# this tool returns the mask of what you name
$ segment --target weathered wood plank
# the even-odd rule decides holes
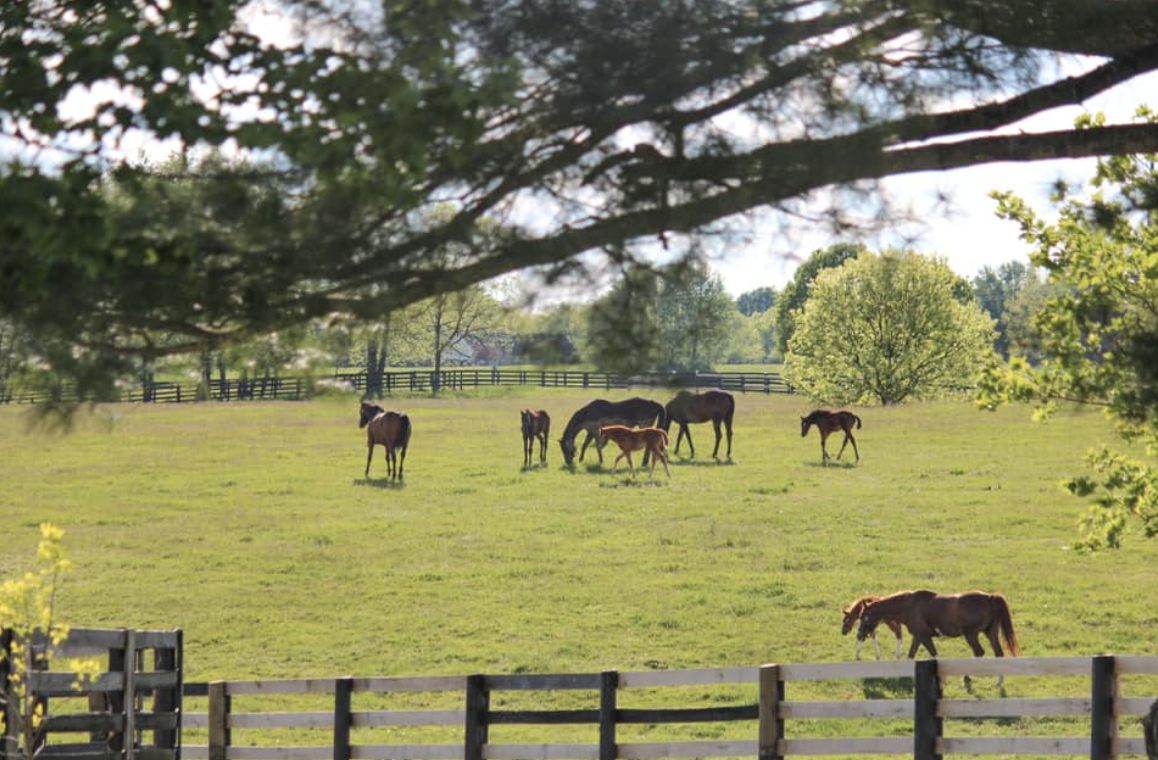
[[[484,760],[598,760],[599,754],[599,746],[594,744],[515,744],[495,745],[491,744],[484,748],[483,756]]]
[[[780,665],[781,679],[787,682],[857,678],[889,678],[912,677],[914,673],[914,661],[909,660],[891,661],[865,661],[836,663],[786,664]]]
[[[991,700],[968,700],[942,699],[937,712],[941,717],[952,718],[993,718],[1027,716],[1084,716],[1090,714],[1091,707],[1089,697],[1083,698],[1010,698]]]
[[[1119,738],[1114,741],[1114,752],[1116,756],[1131,755],[1146,756],[1145,739],[1140,738]]]
[[[1118,716],[1146,715],[1155,701],[1155,697],[1122,697],[1117,702],[1117,712]]]
[[[352,716],[353,727],[359,728],[420,726],[463,725],[465,718],[465,710],[416,710],[414,711],[355,711]]]
[[[617,710],[617,722],[624,724],[657,723],[657,724],[744,721],[759,719],[759,709],[757,705],[743,705],[724,707],[698,708],[625,709]]]
[[[30,690],[49,697],[56,696],[62,697],[79,696],[87,692],[110,692],[121,691],[124,686],[124,673],[101,673],[95,679],[83,681],[83,689],[78,688],[77,673],[64,671],[50,672],[44,671],[36,671],[27,675]]]
[[[698,757],[728,757],[755,756],[758,752],[758,740],[740,740],[738,741],[706,741],[660,742],[655,743],[643,742],[625,743],[618,746],[620,758],[624,760],[649,760],[659,758]]]
[[[1116,673],[1119,675],[1134,674],[1151,675],[1158,675],[1158,656],[1116,656]]]
[[[864,737],[860,738],[789,739],[782,741],[781,755],[847,755],[890,754],[911,755],[913,748],[913,739],[909,737]]]
[[[664,686],[682,686],[727,683],[757,683],[759,667],[737,667],[735,668],[721,668],[660,671],[626,672],[619,674],[619,689],[635,688],[648,688]]]
[[[1045,755],[1083,755],[1088,756],[1090,748],[1090,737],[1071,738],[1055,737],[995,737],[993,738],[943,738],[938,741],[938,751],[944,754],[994,754],[1009,755],[1022,754]]]
[[[328,728],[334,725],[334,714],[330,712],[265,712],[263,713],[233,713],[228,716],[228,726],[232,729],[304,728]]]
[[[335,679],[287,679],[252,681],[226,681],[227,693],[232,696],[250,695],[287,694],[332,694],[335,689]]]
[[[351,748],[351,760],[462,760],[462,746],[457,744],[443,745],[431,744],[429,745],[357,745]]]

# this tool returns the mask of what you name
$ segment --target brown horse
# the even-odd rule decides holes
[[[656,459],[663,463],[667,477],[671,477],[665,452],[668,442],[667,432],[658,427],[648,427],[635,429],[620,425],[601,426],[599,433],[600,447],[605,446],[608,440],[613,440],[621,448],[621,453],[613,464],[611,472],[614,473],[619,461],[626,457],[633,476],[635,472],[631,456],[632,452],[642,450],[651,455],[651,464],[650,473],[653,478]]]
[[[712,458],[718,458],[718,451],[721,441],[721,422],[725,425],[727,440],[727,458],[731,459],[732,431],[732,423],[735,407],[735,403],[731,394],[717,390],[712,390],[698,394],[682,390],[665,407],[665,420],[661,426],[665,430],[670,430],[670,425],[674,420],[680,426],[674,451],[678,454],[681,441],[686,436],[692,457],[696,456],[688,425],[710,421],[713,425],[716,440]]]
[[[822,455],[822,462],[827,462],[830,458],[825,446],[828,435],[837,430],[842,430],[845,437],[837,457],[838,461],[849,441],[853,444],[857,462],[859,462],[859,452],[856,441],[851,432],[853,428],[860,429],[862,420],[856,415],[847,411],[831,411],[817,409],[801,419],[801,433],[802,437],[806,436],[811,425],[816,425],[820,432]]]
[[[530,466],[533,458],[534,445],[537,438],[540,444],[540,461],[546,463],[547,442],[550,428],[550,418],[546,410],[536,410],[526,409],[521,411],[521,426],[524,444],[524,466]]]
[[[881,599],[879,596],[863,596],[849,603],[842,611],[844,616],[841,631],[842,635],[847,635],[859,619],[866,606]],[[902,627],[899,621],[888,619],[881,620],[892,632],[896,638],[896,658],[900,660],[902,651]],[[877,661],[882,656],[875,629],[866,634],[872,640]],[[855,653],[856,659],[860,659],[860,654],[864,641],[864,637],[858,635]]]
[[[882,621],[891,620],[903,623],[912,637],[908,657],[913,660],[919,647],[923,645],[932,657],[938,656],[932,639],[937,636],[955,637],[964,636],[976,657],[984,657],[984,649],[979,640],[979,634],[983,633],[987,636],[996,657],[1004,657],[1001,642],[1003,636],[1009,653],[1013,656],[1019,656],[1020,652],[1008,604],[1002,595],[976,591],[950,595],[943,595],[927,590],[899,592],[869,604],[862,611],[857,636],[861,641]],[[996,683],[999,687],[1003,681],[1002,675]]]
[[[381,445],[385,447],[388,473],[388,477],[399,480],[403,479],[403,467],[412,427],[408,416],[402,412],[387,411],[376,405],[363,401],[361,405],[359,428],[367,428],[368,453],[365,476],[368,477],[374,446]]]
[[[569,421],[559,441],[566,465],[570,467],[575,460],[576,448],[576,438],[579,432],[586,432],[586,437],[577,457],[581,463],[589,443],[595,442],[600,465],[603,461],[602,448],[598,435],[600,427],[607,425],[624,425],[630,427],[663,426],[665,413],[662,405],[652,400],[637,397],[613,403],[602,399],[594,400],[575,412]],[[644,465],[648,463],[649,454],[645,454]]]

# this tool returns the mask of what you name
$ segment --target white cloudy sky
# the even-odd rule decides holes
[[[923,253],[943,256],[957,273],[970,278],[983,267],[1015,260],[1028,263],[1029,246],[1019,239],[1016,224],[995,217],[996,202],[987,196],[992,189],[1015,191],[1043,216],[1049,216],[1048,195],[1056,179],[1063,178],[1072,186],[1083,185],[1092,176],[1095,159],[1021,163],[996,163],[948,172],[930,172],[892,177],[882,183],[882,190],[895,202],[914,209],[922,227],[898,231],[895,239],[874,238],[863,241],[873,249],[904,244],[906,238],[921,233],[912,245]],[[755,223],[752,243],[724,251],[713,263],[732,295],[765,285],[780,287],[790,280],[800,260],[815,250],[837,242],[826,230],[798,225],[792,238],[785,238],[772,220]],[[1158,74],[1151,73],[1076,107],[1066,107],[1013,126],[1029,132],[1066,128],[1082,113],[1104,112],[1111,123],[1129,122],[1139,104],[1158,106]],[[938,193],[951,195],[953,203],[947,208],[938,202]]]

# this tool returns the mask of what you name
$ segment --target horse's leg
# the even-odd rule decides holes
[[[727,438],[727,458],[731,460],[732,436],[732,424],[730,418],[729,418],[724,421]]]
[[[611,469],[611,474],[614,474],[621,459],[623,459],[626,453],[627,452],[622,452],[614,461],[613,465]]]
[[[859,452],[855,438],[850,431],[847,435],[849,439],[852,443],[854,448],[854,452],[856,457],[856,461],[859,462]]]
[[[370,443],[368,446],[368,454],[366,466],[365,473],[364,477],[368,478],[371,461],[373,452],[374,444]]]
[[[874,649],[876,661],[881,659],[881,652],[879,643],[877,637],[875,630],[874,632],[870,634]]]
[[[995,618],[986,630],[986,634],[991,644],[995,657],[1002,658],[1004,655],[999,636],[999,622]],[[1004,674],[1000,674],[995,686],[999,688],[1003,685],[1004,678]]]
[[[715,446],[713,452],[713,458],[718,459],[718,450],[720,446],[722,436],[721,431],[721,420],[713,418],[712,422],[715,435]]]
[[[546,462],[547,441],[548,437],[547,432],[540,433],[540,461],[544,463]]]
[[[582,462],[586,451],[588,446],[592,442],[593,438],[592,433],[588,432],[587,433],[585,440],[581,448],[579,457],[579,461]],[[600,462],[602,465],[602,457],[600,452]],[[598,443],[596,443],[598,451]]]
[[[898,623],[891,621],[886,621],[886,624],[894,634],[896,638],[896,659],[901,659],[902,655],[902,626]]]
[[[633,462],[630,451],[625,450],[623,453],[626,457],[633,479],[637,476],[634,468]]]
[[[396,455],[394,447],[390,445],[386,445],[386,456],[388,477],[392,480],[396,478]]]
[[[686,437],[689,448],[689,458],[694,458],[695,456],[694,446],[690,432],[690,426],[686,421],[681,424],[681,431]]]
[[[839,452],[838,453],[837,460],[840,460],[843,453],[849,441],[850,437],[850,433],[846,430],[844,430],[844,438]]]
[[[827,461],[830,458],[827,452],[826,447],[826,440],[828,435],[822,428],[820,431],[820,437],[822,453],[822,463]]]
[[[661,449],[657,449],[656,454],[657,457],[660,458],[664,466],[666,475],[670,480],[670,471],[668,467],[668,460],[665,453]],[[654,470],[654,460],[653,462],[653,472]]]
[[[398,479],[402,481],[403,477],[404,462],[408,445],[408,439],[409,433],[400,448],[400,455],[398,461]]]

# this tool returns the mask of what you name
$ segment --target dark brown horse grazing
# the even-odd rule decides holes
[[[656,401],[637,397],[614,403],[598,398],[576,411],[570,419],[559,441],[566,465],[571,466],[575,460],[576,448],[576,437],[581,430],[587,434],[578,455],[581,462],[589,444],[595,441],[600,464],[602,464],[602,445],[598,440],[599,430],[601,426],[616,424],[630,427],[663,426],[665,416],[664,407]],[[648,454],[645,454],[644,465],[648,463]]]
[[[801,431],[802,437],[806,436],[811,425],[816,425],[820,432],[822,455],[822,461],[825,462],[831,459],[826,449],[826,441],[828,436],[837,430],[842,430],[845,437],[837,457],[838,461],[849,441],[853,444],[857,462],[859,459],[859,452],[856,441],[851,432],[853,428],[860,429],[862,420],[856,415],[847,411],[831,411],[817,409],[801,419]]]
[[[848,604],[842,611],[844,616],[841,631],[842,635],[847,635],[859,619],[866,606],[881,599],[881,596],[862,596]],[[892,632],[896,638],[896,658],[900,660],[902,651],[902,627],[899,621],[888,619],[881,620]],[[867,637],[872,639],[877,661],[881,656],[881,652],[875,629],[868,632]],[[855,655],[856,659],[860,659],[860,653],[865,639],[858,634]]]
[[[540,444],[540,461],[546,463],[547,442],[550,428],[550,418],[546,410],[536,410],[526,409],[521,411],[521,426],[524,444],[524,466],[530,466],[533,458],[534,445],[537,438]]]
[[[388,477],[399,480],[403,479],[403,467],[412,427],[408,416],[402,412],[387,411],[376,405],[363,401],[361,404],[359,428],[367,428],[368,442],[368,453],[365,474],[368,478],[370,466],[375,445],[383,445],[386,450]]]
[[[667,432],[658,427],[647,427],[635,429],[620,425],[608,425],[600,428],[599,435],[600,446],[606,445],[608,440],[613,440],[621,448],[621,453],[613,464],[611,472],[614,473],[619,461],[626,457],[633,477],[636,475],[631,457],[632,452],[641,450],[651,455],[650,476],[654,477],[655,462],[659,460],[663,463],[667,477],[671,477],[665,452],[668,442]]]
[[[716,441],[712,456],[717,459],[721,440],[721,421],[725,425],[727,440],[727,458],[731,459],[732,423],[735,407],[735,403],[731,394],[717,390],[712,390],[697,394],[682,390],[665,407],[665,420],[662,426],[664,430],[670,430],[670,426],[673,421],[680,426],[674,451],[678,454],[681,441],[686,436],[692,457],[696,456],[688,425],[710,421],[713,425]]]
[[[1002,595],[977,591],[948,595],[943,595],[927,590],[899,592],[867,605],[862,611],[857,636],[861,641],[882,621],[891,620],[903,623],[912,637],[908,657],[913,660],[919,647],[923,645],[932,657],[938,656],[932,639],[937,636],[955,637],[964,636],[976,657],[984,656],[984,650],[979,640],[979,634],[983,633],[987,636],[996,657],[1003,657],[1000,637],[1004,637],[1007,649],[1012,656],[1020,656],[1020,651],[1007,602]],[[999,687],[1003,681],[1003,676],[996,681]]]

